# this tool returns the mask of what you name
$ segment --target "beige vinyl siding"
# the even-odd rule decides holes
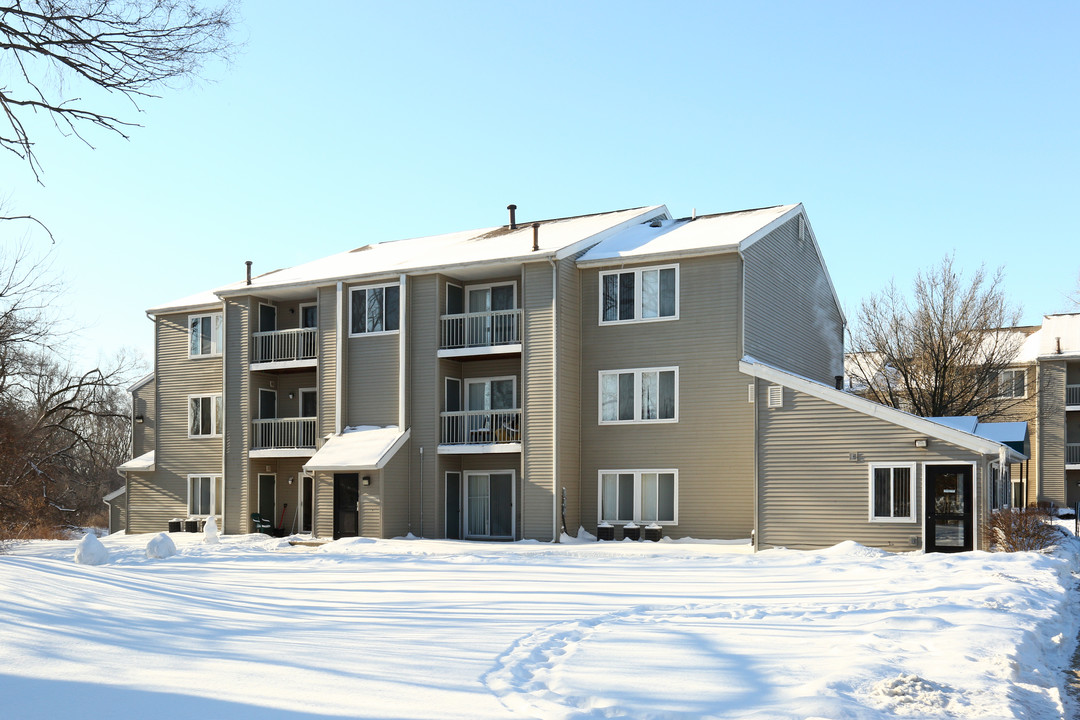
[[[419,518],[413,520],[410,525],[409,508],[410,471],[418,474],[417,466],[410,459],[411,440],[404,444],[381,472],[381,486],[382,496],[380,537],[400,537],[411,531],[419,535]],[[435,492],[427,492],[433,483],[425,489],[424,505],[429,505],[431,509],[425,508],[425,528],[428,527],[429,519],[433,520],[435,503],[429,500],[429,495],[433,496]],[[431,458],[425,457],[425,465],[429,459],[434,466],[434,452]],[[414,512],[419,507],[419,497],[413,505]],[[425,466],[425,474],[431,473]]]
[[[222,438],[188,438],[188,399],[191,395],[220,393],[222,388],[222,356],[188,359],[189,337],[187,326],[188,313],[158,316],[156,324],[156,377],[158,418],[155,472],[144,480],[133,481],[128,485],[131,532],[156,532],[166,530],[168,519],[187,515],[188,474],[218,475],[222,473]],[[231,511],[226,498],[226,511]]]
[[[1039,366],[1039,387],[1038,402],[1039,406],[1038,463],[1039,488],[1038,501],[1050,501],[1062,506],[1066,503],[1065,490],[1065,426],[1064,417],[1066,377],[1066,363],[1062,361],[1040,361]]]
[[[132,407],[134,416],[142,415],[144,419],[142,423],[134,423],[132,427],[132,458],[137,457],[151,451],[155,450],[157,421],[156,406],[156,380],[152,379],[132,393]]]
[[[744,251],[746,286],[744,300],[746,353],[766,363],[832,386],[836,375],[843,375],[843,319],[830,288],[826,273],[808,229],[804,240],[799,240],[799,220],[797,216],[753,244]]]
[[[915,440],[926,436],[883,420],[784,387],[784,407],[768,408],[765,403],[769,382],[758,382],[759,467],[759,542],[761,547],[780,546],[801,549],[828,547],[845,540],[896,551],[922,549],[924,463],[976,463],[977,501],[985,507],[986,493],[984,459],[977,453],[929,437],[927,449],[915,448]],[[915,522],[870,522],[870,464],[889,465],[915,463]],[[911,545],[911,537],[918,537],[918,545]]]
[[[252,493],[257,492],[247,460],[247,453],[251,443],[250,420],[252,416],[252,407],[249,401],[250,379],[249,367],[252,299],[244,297],[226,300],[225,333],[227,391],[224,396],[226,457],[225,462],[225,494],[226,514],[224,520],[224,532],[229,533],[245,533],[251,531],[250,514],[255,511],[255,499]]]
[[[318,351],[319,433],[320,440],[337,431],[335,425],[337,401],[337,338],[339,307],[338,309],[336,286],[329,286],[318,289]]]
[[[596,532],[599,469],[678,469],[678,524],[664,527],[666,537],[749,538],[753,528],[754,478],[753,451],[753,405],[748,402],[748,379],[739,372],[741,263],[736,253],[680,260],[679,319],[599,326],[599,270],[588,269],[581,272],[582,327],[581,430],[581,520],[587,531]],[[678,366],[678,423],[645,423],[599,426],[598,371]],[[647,267],[650,263],[639,263],[625,267]]]
[[[122,494],[113,500],[109,505],[109,532],[112,533],[126,529],[127,516],[126,507],[126,494]]]
[[[999,416],[994,418],[994,422],[1027,422],[1029,439],[1027,450],[1030,459],[1025,463],[1011,465],[1012,478],[1014,482],[1022,480],[1024,471],[1029,472],[1026,502],[1030,504],[1036,503],[1038,499],[1038,491],[1037,472],[1039,460],[1039,440],[1038,435],[1040,425],[1038,407],[1038,367],[1034,364],[1022,366],[1026,373],[1025,379],[1027,391],[1027,398],[1009,407]]]
[[[558,262],[557,349],[557,401],[556,405],[557,423],[557,488],[555,501],[560,514],[558,522],[561,527],[562,492],[566,492],[565,531],[574,536],[581,524],[580,442],[581,422],[581,316],[580,277],[573,257]]]
[[[520,537],[542,540],[553,540],[554,454],[555,405],[554,360],[553,268],[547,263],[530,263],[523,267],[523,371],[523,467],[522,492],[518,502],[521,513]]]
[[[314,535],[320,538],[331,539],[333,535],[333,473],[325,472],[318,472],[314,474],[313,487],[314,506],[313,511],[313,517]]]
[[[394,477],[388,472],[383,482],[394,482],[392,498],[401,508],[386,505],[384,509],[387,526],[396,528],[411,521],[416,534],[420,535],[420,495],[422,482],[424,528],[423,535],[427,537],[442,537],[441,508],[440,502],[444,492],[437,451],[440,431],[440,414],[443,398],[442,360],[437,357],[439,340],[441,304],[439,300],[444,280],[435,274],[408,278],[407,310],[408,320],[406,324],[408,360],[409,413],[408,426],[411,431],[410,441],[398,451],[398,456],[411,458],[414,481],[407,476]],[[410,482],[414,488],[413,518],[407,517]],[[424,449],[423,478],[418,454],[420,448]],[[401,464],[395,456],[395,463]]]
[[[345,387],[347,402],[346,421],[348,425],[396,425],[398,421],[399,375],[399,333],[384,334],[350,338],[347,342],[347,380]]]

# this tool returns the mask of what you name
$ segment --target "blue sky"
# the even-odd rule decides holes
[[[1080,270],[1076,221],[1080,55],[1080,4],[1070,3],[646,3],[624,2],[323,3],[253,2],[242,5],[238,35],[246,44],[229,67],[209,66],[206,81],[167,90],[136,114],[125,101],[105,97],[97,103],[142,124],[126,140],[90,131],[94,151],[40,123],[34,126],[45,186],[13,156],[0,156],[0,194],[8,213],[32,213],[49,224],[57,238],[53,262],[67,289],[57,308],[78,328],[79,362],[90,364],[122,345],[152,356],[152,332],[144,308],[242,278],[248,258],[259,273],[372,242],[501,224],[512,201],[524,221],[665,202],[677,216],[803,201],[849,317],[861,299],[893,279],[906,288],[915,273],[954,251],[960,268],[1004,265],[1009,296],[1024,308],[1023,321],[1037,324],[1043,314],[1068,310]],[[0,243],[24,239],[39,250],[49,243],[42,233],[5,224]],[[71,88],[90,101],[93,91]]]

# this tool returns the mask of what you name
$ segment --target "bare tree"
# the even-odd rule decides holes
[[[229,35],[235,19],[232,4],[204,9],[191,0],[30,0],[0,6],[0,62],[14,70],[7,78],[0,78],[0,145],[27,161],[39,182],[41,172],[28,126],[29,116],[44,113],[64,135],[73,135],[86,142],[84,127],[99,127],[126,137],[128,129],[137,125],[86,103],[82,97],[67,97],[64,82],[82,89],[100,89],[125,96],[137,111],[140,99],[155,96],[152,89],[196,76],[206,61],[213,57],[228,57],[234,46]]]
[[[854,323],[849,329],[848,375],[855,390],[877,402],[927,417],[976,415],[985,420],[1005,415],[1018,403],[1001,392],[1001,373],[1013,364],[1025,336],[1012,328],[1019,324],[1020,310],[1009,303],[1003,291],[1003,269],[989,276],[982,266],[967,279],[955,268],[953,257],[948,256],[937,266],[918,273],[914,282],[911,304],[892,282],[882,293],[872,295],[861,303]]]

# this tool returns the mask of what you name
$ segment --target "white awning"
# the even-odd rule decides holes
[[[396,426],[381,427],[375,426],[347,427],[342,434],[329,436],[323,445],[303,467],[305,471],[334,471],[347,472],[365,470],[375,470],[383,468],[410,437],[410,430],[402,431]]]
[[[128,461],[117,467],[117,470],[121,472],[149,472],[155,470],[155,454],[153,450],[138,457]]]

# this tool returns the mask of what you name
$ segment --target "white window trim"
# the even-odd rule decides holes
[[[216,393],[195,393],[187,396],[187,433],[189,439],[195,439],[218,438],[222,437],[222,433],[196,434],[191,434],[191,400],[194,398],[222,398],[222,393],[218,392]],[[218,423],[217,412],[218,403],[214,402],[211,406],[211,426],[216,427]],[[194,475],[200,477],[205,475]]]
[[[399,314],[398,321],[398,329],[356,333],[352,331],[353,325],[353,306],[352,297],[355,292],[379,289],[384,289],[384,299],[385,297],[385,288],[394,288],[401,289],[401,284],[398,282],[389,282],[370,285],[354,286],[349,288],[348,299],[348,338],[356,338],[374,336],[382,336],[399,334],[403,319],[401,316],[402,299],[399,294],[399,301],[398,310]],[[383,319],[385,327],[385,298],[384,301],[384,317]]]
[[[312,328],[308,329],[318,329],[318,301],[314,302],[304,302],[298,304],[299,322],[299,327],[304,330],[303,321],[303,312],[305,308],[312,307],[316,308],[316,325]]]
[[[868,521],[874,523],[918,523],[918,514],[916,506],[916,500],[917,494],[915,489],[918,484],[916,463],[910,462],[899,462],[895,463],[882,462],[868,464]],[[879,517],[874,514],[875,497],[874,474],[877,468],[909,468],[909,505],[911,514],[906,517]],[[890,494],[893,487],[892,478],[890,478]],[[890,508],[892,507],[891,496],[890,498]]]
[[[1007,368],[999,372],[997,380],[998,384],[998,394],[995,396],[1000,399],[1017,399],[1015,400],[1026,399],[1028,395],[1027,368]],[[1019,396],[1011,394],[1012,383],[1010,383],[1010,394],[1001,393],[1002,385],[1002,380],[1001,376],[1006,372],[1013,373],[1023,373],[1024,377],[1023,388],[1023,394]]]
[[[519,304],[518,283],[514,280],[509,280],[505,281],[497,281],[488,283],[470,284],[463,286],[463,301],[465,314],[469,314],[469,291],[476,290],[491,289],[496,287],[509,286],[513,287],[513,294],[514,306],[509,310],[515,310],[520,308]],[[480,312],[508,312],[506,311],[497,311],[490,310],[486,311],[477,311]]]
[[[223,334],[224,328],[223,312],[212,312],[210,313],[194,313],[187,316],[185,331],[189,359],[202,359],[222,356],[222,347],[224,344],[224,337],[218,337],[216,344],[213,335],[211,331],[211,351],[207,353],[192,354],[191,350],[191,324],[193,319],[202,318],[211,318],[211,326],[213,329],[213,317],[221,318],[219,325]]]
[[[463,539],[484,538],[502,539],[507,538],[516,538],[517,492],[517,472],[513,469],[496,469],[492,470],[470,470],[461,472],[462,510],[462,526],[461,531]],[[508,474],[511,478],[511,532],[509,536],[495,535],[475,535],[468,533],[469,500],[468,487],[468,477],[480,475],[489,477],[489,499],[490,497],[490,476]],[[489,506],[489,523],[490,521],[490,504]]]
[[[463,395],[461,404],[465,412],[476,411],[507,412],[520,410],[520,405],[518,393],[518,377],[515,375],[507,376],[490,376],[465,378],[461,380],[463,384],[461,388]],[[469,384],[485,383],[489,384],[494,381],[511,380],[512,384],[513,403],[514,407],[502,409],[480,408],[474,408],[468,407],[469,403]]]
[[[223,482],[222,475],[213,473],[191,473],[186,476],[187,494],[185,509],[188,517],[205,519],[209,517],[209,514],[195,514],[191,512],[192,502],[191,494],[192,484],[192,480],[196,478],[211,478],[211,496],[216,498],[218,484]],[[221,503],[222,507],[216,507],[216,502],[214,518],[224,518],[224,514],[225,497],[224,488],[222,488],[221,499]],[[219,532],[224,529],[219,527]]]
[[[623,268],[601,271],[598,277],[598,296],[599,300],[598,315],[600,325],[622,325],[636,323],[646,323],[678,320],[680,316],[681,276],[679,264],[672,264],[630,268]],[[666,269],[675,269],[675,315],[652,318],[641,318],[642,287],[641,278],[641,272]],[[616,275],[633,272],[635,276],[635,303],[634,307],[635,317],[631,319],[604,320],[604,277],[608,275]]]
[[[680,375],[678,366],[635,368],[605,370],[598,371],[598,425],[662,424],[677,423],[679,419],[680,405]],[[674,418],[641,419],[641,374],[647,372],[663,372],[666,371],[674,371],[675,379]],[[624,374],[627,373],[634,373],[634,420],[603,420],[603,376],[613,374]]]
[[[597,524],[604,522],[603,516],[603,475],[608,474],[634,474],[634,501],[633,522],[638,525],[655,523],[661,526],[674,526],[679,524],[679,471],[674,468],[663,468],[659,469],[602,469],[597,472]],[[642,510],[641,505],[641,475],[651,473],[662,474],[674,474],[674,519],[670,521],[645,521],[641,519]]]

